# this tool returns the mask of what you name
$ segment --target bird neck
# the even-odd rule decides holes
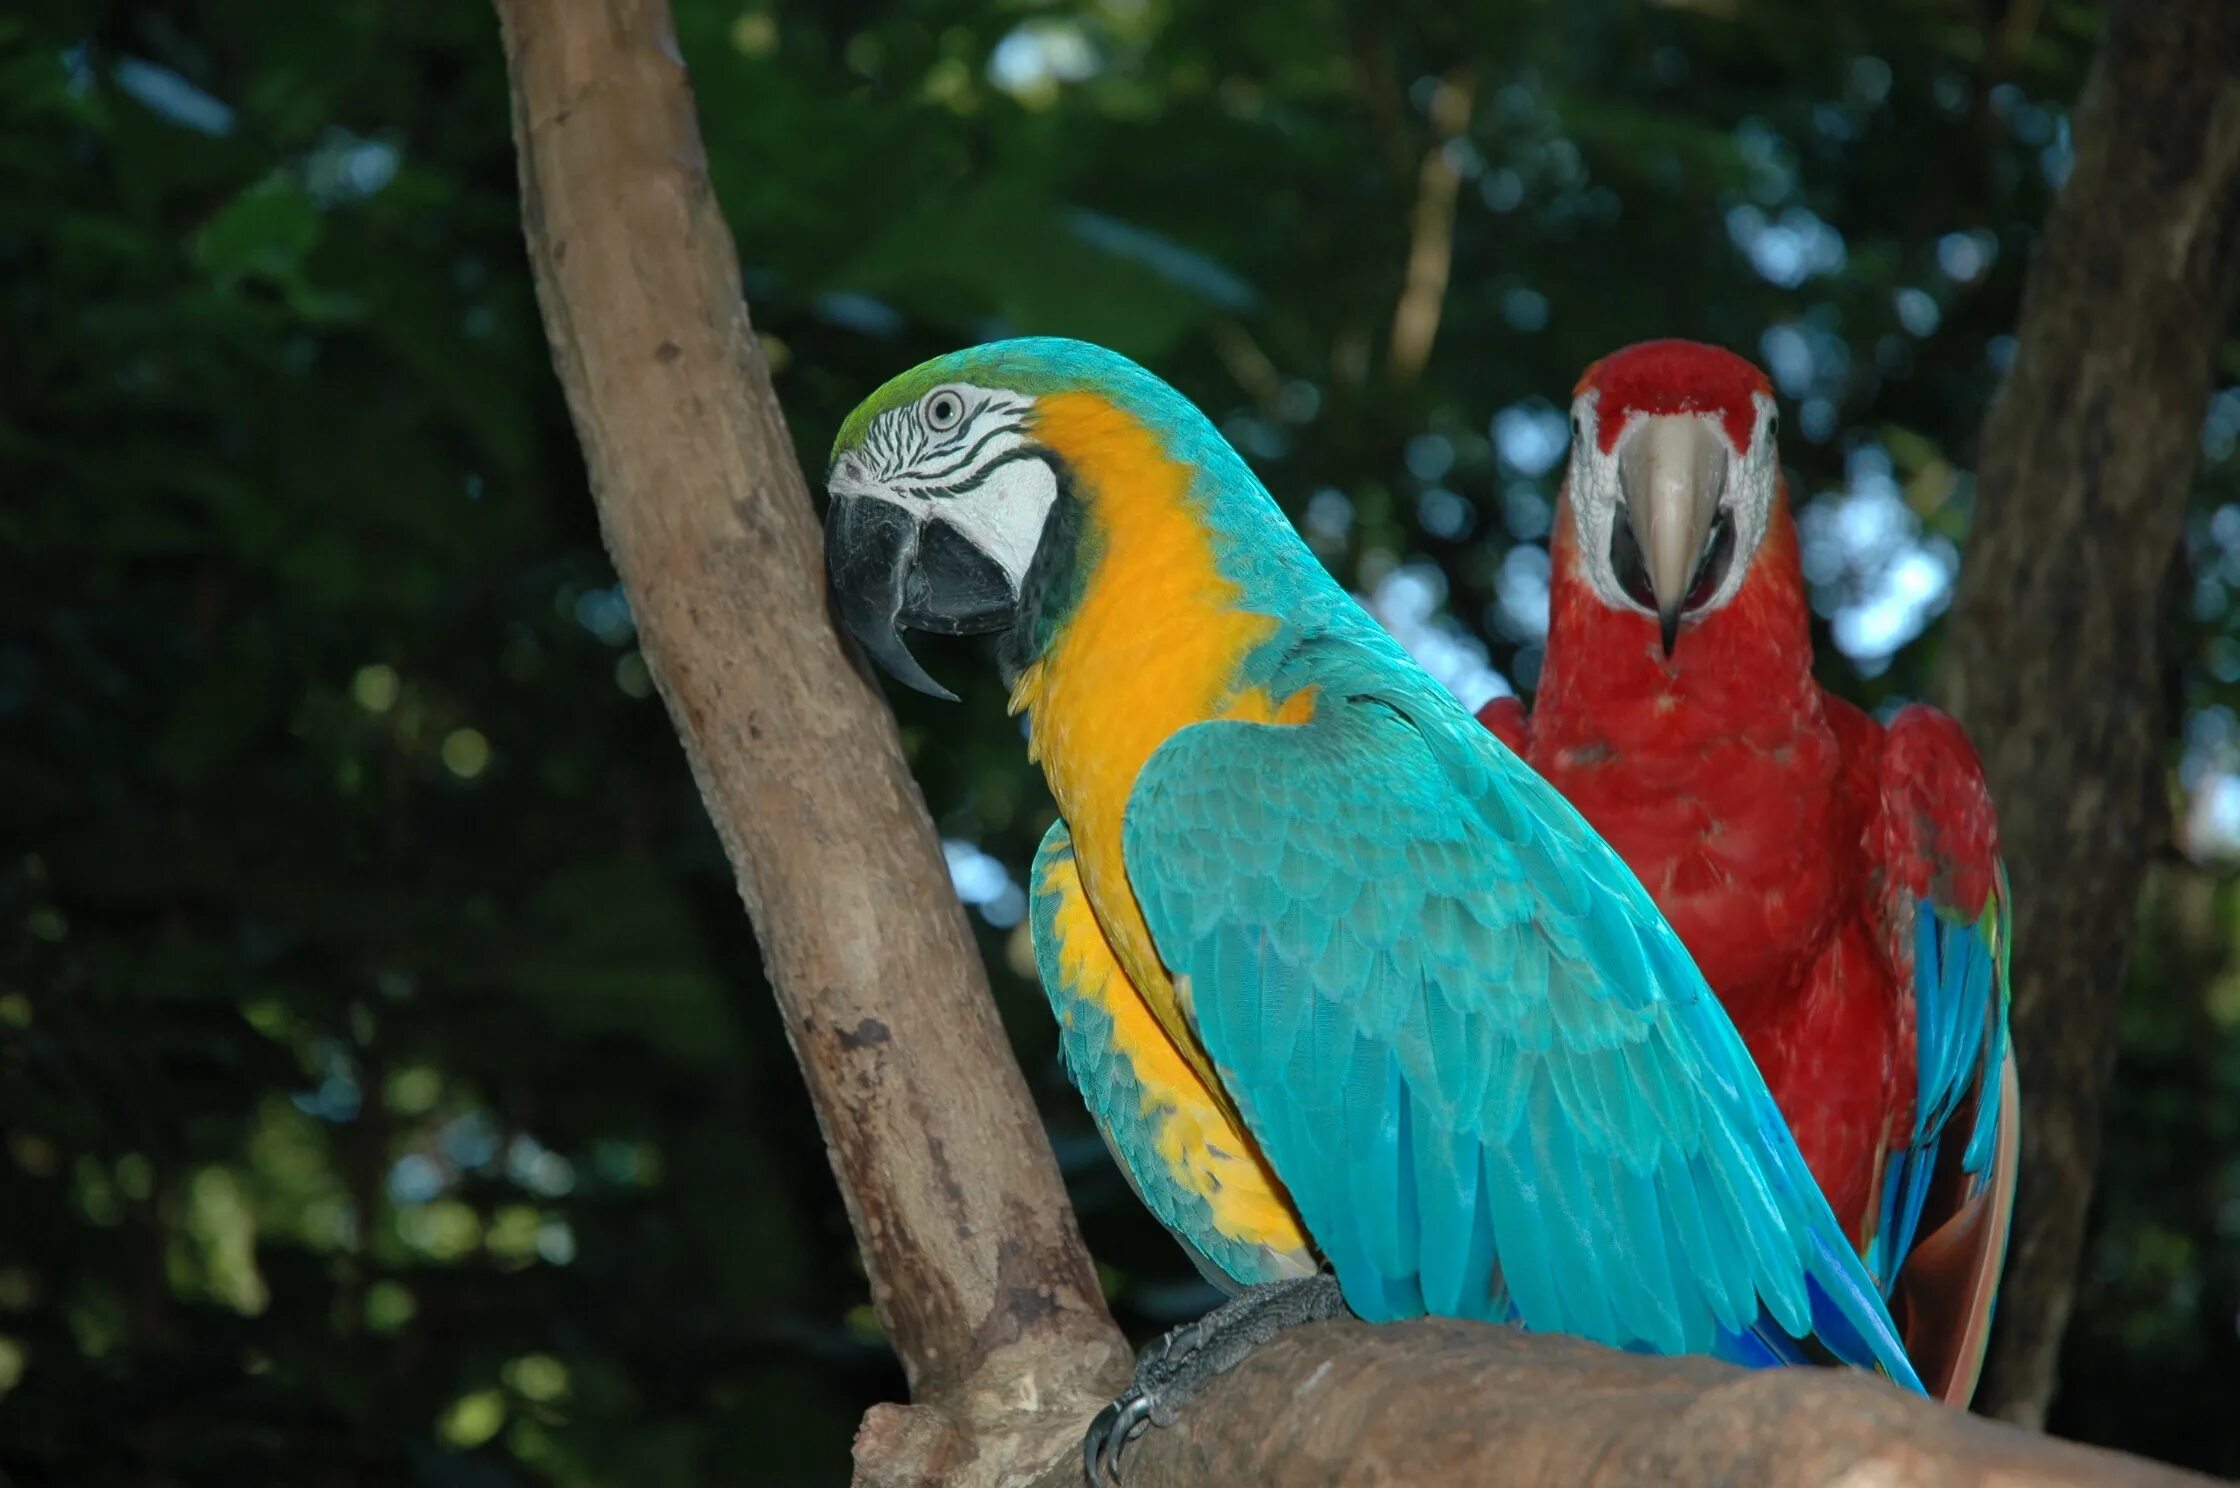
[[[1029,747],[1073,832],[1088,875],[1095,878],[1102,848],[1117,851],[1120,822],[1137,776],[1153,752],[1178,730],[1207,719],[1275,711],[1242,682],[1247,660],[1277,629],[1274,607],[1255,603],[1220,563],[1220,543],[1197,483],[1211,477],[1194,462],[1179,459],[1145,422],[1097,393],[1048,395],[1038,401],[1035,436],[1065,464],[1079,507],[1072,573],[1063,613],[1045,617],[1039,647],[1019,667],[1012,687],[1011,710],[1027,714]]]
[[[1656,743],[1680,745],[1732,730],[1754,718],[1818,708],[1809,623],[1796,531],[1784,501],[1777,494],[1763,539],[1731,601],[1683,626],[1671,656],[1665,656],[1654,617],[1606,604],[1584,575],[1567,501],[1558,504],[1553,538],[1549,637],[1533,712],[1535,741],[1559,742],[1576,731],[1618,747]],[[1641,740],[1610,738],[1612,719],[1637,718]]]
[[[1277,605],[1257,601],[1220,563],[1222,535],[1211,524],[1198,482],[1225,477],[1198,461],[1180,459],[1142,422],[1099,395],[1076,393],[1040,399],[1036,435],[1065,465],[1080,508],[1071,595],[1013,681],[1011,709],[1026,714],[1030,756],[1039,763],[1071,835],[1084,889],[1123,969],[1171,1040],[1211,1089],[1219,1089],[1154,946],[1123,860],[1123,825],[1135,783],[1153,753],[1182,728],[1221,717],[1292,723],[1312,714],[1311,694],[1279,702],[1247,681],[1251,659],[1279,629]]]

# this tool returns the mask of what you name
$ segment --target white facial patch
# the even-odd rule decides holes
[[[1629,434],[1652,415],[1635,410],[1606,453],[1602,447],[1599,423],[1599,390],[1589,390],[1573,403],[1573,440],[1567,486],[1581,564],[1590,585],[1606,606],[1654,614],[1629,594],[1611,566],[1613,525],[1624,519],[1624,496],[1617,458]],[[1771,431],[1776,408],[1770,395],[1753,393],[1755,417],[1747,449],[1735,450],[1724,419],[1713,411],[1702,414],[1731,459],[1722,505],[1733,525],[1735,548],[1718,590],[1690,613],[1699,615],[1727,604],[1739,589],[1769,525],[1778,484],[1778,448]]]
[[[1002,567],[1018,589],[1040,543],[1044,523],[1058,493],[1057,475],[1045,459],[1017,458],[990,471],[960,496],[929,498],[902,493],[888,497],[915,515],[935,517],[952,526]]]
[[[873,421],[857,449],[841,455],[827,478],[831,494],[871,497],[895,504],[922,520],[943,520],[1003,568],[1016,588],[1022,584],[1059,488],[1051,464],[1031,452],[1024,430],[1032,399],[1010,391],[950,382],[932,390],[910,405],[888,410]]]

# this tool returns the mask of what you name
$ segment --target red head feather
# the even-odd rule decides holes
[[[1756,423],[1755,395],[1772,396],[1773,388],[1763,373],[1749,361],[1722,348],[1698,342],[1670,339],[1640,343],[1610,354],[1587,368],[1574,391],[1574,398],[1591,391],[1597,392],[1597,433],[1602,452],[1609,453],[1632,414],[1716,413],[1737,452],[1747,449]]]
[[[1687,688],[1694,720],[1717,720],[1728,704],[1762,707],[1768,695],[1801,696],[1811,687],[1811,639],[1799,551],[1776,460],[1770,463],[1763,532],[1750,550],[1736,556],[1745,565],[1741,585],[1726,604],[1691,618],[1686,636],[1670,656],[1661,649],[1656,618],[1606,597],[1590,576],[1570,504],[1577,495],[1568,479],[1552,538],[1551,627],[1536,706],[1536,717],[1592,716]],[[1753,363],[1723,348],[1681,339],[1646,341],[1613,352],[1587,368],[1574,395],[1594,394],[1597,456],[1607,462],[1634,416],[1698,415],[1715,419],[1739,455],[1750,457],[1759,419],[1758,399],[1774,396],[1770,381]]]

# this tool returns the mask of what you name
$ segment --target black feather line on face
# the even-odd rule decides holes
[[[928,485],[939,485],[948,478],[971,468],[973,462],[989,443],[1008,432],[1015,432],[1020,426],[1017,422],[999,421],[954,461],[942,468],[911,471],[907,477],[913,485],[923,482]]]
[[[864,440],[863,454],[866,465],[880,476],[891,475],[899,462],[900,451],[897,436],[900,421],[889,417],[882,417],[873,421]]]
[[[1053,463],[1055,457],[1045,450],[1032,446],[1022,446],[1006,452],[972,474],[971,478],[956,485],[913,489],[911,495],[927,498],[951,499],[968,495],[981,487],[997,471],[1008,465],[1024,460],[1042,460]]]
[[[1028,446],[1003,458],[1040,458],[1051,468],[1058,489],[1021,587],[1015,623],[998,641],[997,658],[1006,687],[1042,654],[1078,606],[1100,552],[1070,466],[1052,450]]]

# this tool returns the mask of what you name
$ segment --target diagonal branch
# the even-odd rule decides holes
[[[843,650],[828,617],[819,526],[740,292],[736,252],[705,173],[693,103],[665,0],[499,0],[513,93],[526,232],[553,353],[581,441],[607,545],[627,589],[649,663],[735,870],[864,1255],[878,1314],[926,1411],[882,1418],[874,1441],[896,1465],[918,1457],[958,1466],[991,1439],[1031,1453],[1037,1416],[1053,1420],[1051,1451],[1071,1453],[1083,1420],[1116,1388],[1125,1348],[1106,1311],[1043,1131],[993,1009],[982,968],[886,706]]]
[[[1411,223],[1410,250],[1389,336],[1388,367],[1395,379],[1409,382],[1421,374],[1428,361],[1443,314],[1452,269],[1455,215],[1461,175],[1450,153],[1456,141],[1466,134],[1474,102],[1474,81],[1465,72],[1440,81],[1431,103],[1432,143],[1422,159]]]

